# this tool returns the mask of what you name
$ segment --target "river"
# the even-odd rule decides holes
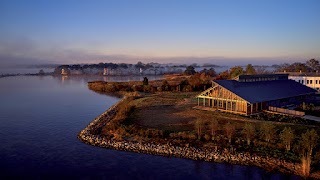
[[[269,173],[260,168],[246,166],[223,164],[164,157],[105,149],[84,144],[77,139],[77,134],[96,117],[118,101],[118,98],[95,93],[87,88],[87,82],[95,79],[112,81],[117,80],[142,80],[144,77],[119,77],[103,79],[102,77],[92,77],[86,78],[80,77],[24,76],[0,78],[0,179],[101,179],[299,179],[298,177],[285,175],[278,173]],[[150,77],[150,81],[158,77]]]

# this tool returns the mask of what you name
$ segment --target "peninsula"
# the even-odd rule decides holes
[[[194,73],[186,75],[166,75],[163,80],[150,81],[146,78],[141,82],[88,82],[88,88],[99,93],[114,93],[121,94],[124,98],[98,117],[83,130],[79,133],[78,138],[87,144],[119,150],[165,156],[171,156],[205,161],[257,166],[270,171],[274,171],[306,177],[319,178],[319,170],[317,164],[319,156],[318,136],[320,123],[315,121],[308,120],[302,117],[276,112],[263,111],[246,116],[214,110],[204,111],[204,108],[199,106],[198,98],[206,90],[212,86],[211,82],[214,78],[205,73]],[[304,103],[304,108],[312,106]],[[200,99],[200,104],[205,103]],[[309,108],[304,112],[310,112]]]

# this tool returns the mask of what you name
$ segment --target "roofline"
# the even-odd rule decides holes
[[[216,83],[220,86],[235,94],[241,98],[245,101],[251,104],[257,103],[261,103],[259,102],[251,102],[242,97],[229,89],[216,82],[214,83]],[[313,90],[315,92],[311,93],[300,94],[296,96],[291,96],[291,97],[295,97],[305,95],[315,94],[315,93],[319,91],[317,91],[312,88],[308,87],[309,88]],[[227,80],[230,81],[234,81],[238,83],[243,83],[241,82],[239,82],[235,80]],[[290,97],[280,97],[282,98],[277,98],[279,99],[283,99],[288,98]],[[295,82],[294,80],[288,79],[289,80],[284,80],[282,81],[286,81],[290,80]],[[253,83],[255,82],[242,82],[244,83]],[[271,99],[273,100],[269,100],[269,101],[278,100],[276,99]],[[217,80],[212,80],[213,82]],[[266,101],[261,101],[264,102],[268,102]],[[282,80],[277,80],[280,81]]]

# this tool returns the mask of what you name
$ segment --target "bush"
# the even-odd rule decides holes
[[[130,88],[134,91],[141,92],[143,92],[144,88],[144,86],[142,85],[134,85]]]
[[[192,134],[189,134],[189,139],[192,140],[196,140],[197,138],[197,137],[194,133],[190,133]]]
[[[209,134],[205,134],[204,137],[205,140],[208,141],[211,139]]]

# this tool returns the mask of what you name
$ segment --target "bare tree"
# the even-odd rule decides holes
[[[294,139],[294,131],[289,127],[290,128],[285,127],[281,132],[280,134],[280,138],[282,142],[285,146],[287,151],[290,151],[292,142]]]
[[[311,131],[307,130],[305,134],[304,132],[301,136],[300,144],[300,148],[302,156],[301,158],[302,168],[302,174],[307,177],[308,177],[310,173],[311,159],[313,151],[317,144],[317,140],[319,139],[317,132],[313,129]]]
[[[302,152],[311,156],[313,152],[313,150],[316,146],[317,145],[317,141],[319,138],[317,133],[313,128],[311,131],[307,130],[306,133],[302,134],[301,137],[301,144]]]
[[[218,129],[219,124],[217,120],[213,119],[210,123],[209,125],[210,125],[211,132],[212,140],[215,140],[216,132]]]
[[[254,138],[255,134],[255,128],[254,124],[250,123],[246,123],[242,131],[242,133],[245,137],[247,141],[247,145],[250,145],[252,139]]]
[[[232,141],[232,139],[235,133],[235,125],[230,123],[227,123],[225,126],[225,131],[227,138],[228,136],[229,143],[233,142]]]
[[[307,61],[306,64],[310,69],[312,69],[313,72],[319,69],[319,61],[314,59],[311,59]]]
[[[195,123],[195,128],[197,132],[198,139],[200,140],[201,138],[202,131],[203,121],[199,119],[197,119]]]
[[[275,136],[276,132],[275,127],[271,122],[263,122],[260,127],[260,131],[261,135],[264,139],[265,141],[269,142],[273,140]]]

